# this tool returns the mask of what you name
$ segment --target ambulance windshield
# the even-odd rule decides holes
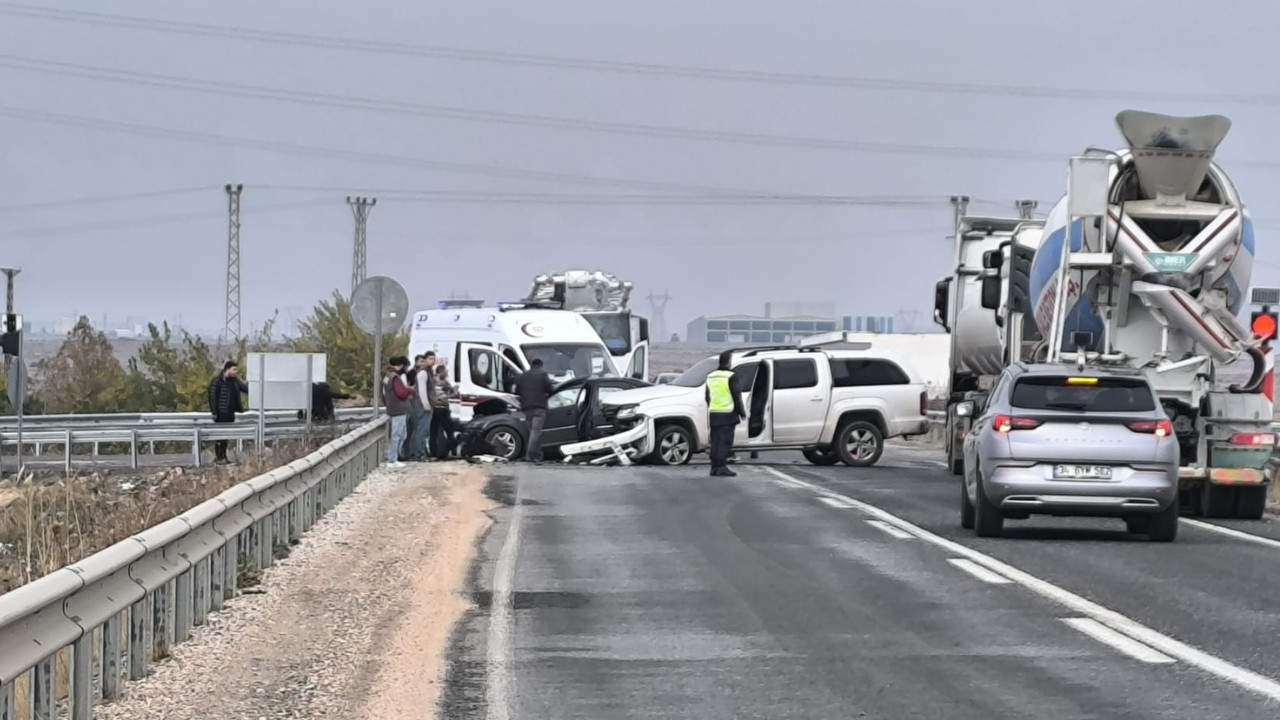
[[[573,378],[616,376],[616,371],[605,347],[601,344],[579,343],[556,343],[552,344],[526,344],[521,347],[530,364],[535,359],[542,359],[544,369],[554,382],[562,382]]]

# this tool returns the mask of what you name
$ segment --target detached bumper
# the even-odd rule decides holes
[[[615,447],[626,449],[630,448],[634,450],[633,456],[642,456],[648,453],[652,446],[652,420],[646,419],[629,429],[606,437],[582,442],[566,444],[560,447],[561,453],[567,458],[572,456],[592,454],[611,451]]]

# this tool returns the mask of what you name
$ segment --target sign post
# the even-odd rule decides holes
[[[19,356],[10,365],[7,377],[7,394],[11,405],[15,411],[17,419],[17,458],[18,472],[20,473],[23,467],[23,429],[24,407],[27,391],[27,376],[24,359]]]

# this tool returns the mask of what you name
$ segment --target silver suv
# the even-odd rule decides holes
[[[1146,533],[1151,540],[1169,542],[1177,537],[1179,507],[1177,497],[1180,448],[1171,423],[1146,378],[1138,371],[1090,368],[1082,370],[1059,364],[1018,364],[1005,369],[990,392],[984,408],[961,402],[960,414],[981,413],[964,440],[964,469],[961,497],[961,525],[983,537],[1000,536],[1005,519],[1025,519],[1032,514],[1124,518],[1130,533]]]

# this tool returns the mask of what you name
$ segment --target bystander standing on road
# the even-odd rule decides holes
[[[399,461],[399,454],[406,437],[406,422],[410,409],[410,403],[413,392],[405,382],[404,374],[409,366],[408,358],[403,356],[392,357],[383,378],[383,394],[386,407],[386,413],[390,419],[390,443],[385,454],[388,467],[403,467],[404,463]]]
[[[532,360],[530,369],[519,376],[516,381],[516,389],[529,429],[528,442],[525,453],[526,458],[532,462],[542,462],[541,434],[546,415],[548,399],[553,389],[552,381],[543,368],[543,362],[539,357]]]
[[[433,403],[434,389],[434,367],[436,360],[434,352],[428,352],[416,357],[412,378],[413,393],[411,401],[411,423],[409,449],[406,455],[410,460],[423,461],[429,459],[427,442],[434,430]]]
[[[223,424],[235,423],[236,414],[245,411],[242,395],[248,392],[248,387],[238,376],[238,364],[234,361],[227,361],[220,373],[211,380],[208,389],[208,402],[214,423]],[[227,456],[228,440],[215,441],[215,464],[225,464],[229,462]]]
[[[448,368],[443,366],[435,367],[435,375],[433,387],[432,408],[431,446],[437,459],[448,459],[454,448],[454,437],[451,414],[450,399],[457,396],[457,392],[448,379]]]

